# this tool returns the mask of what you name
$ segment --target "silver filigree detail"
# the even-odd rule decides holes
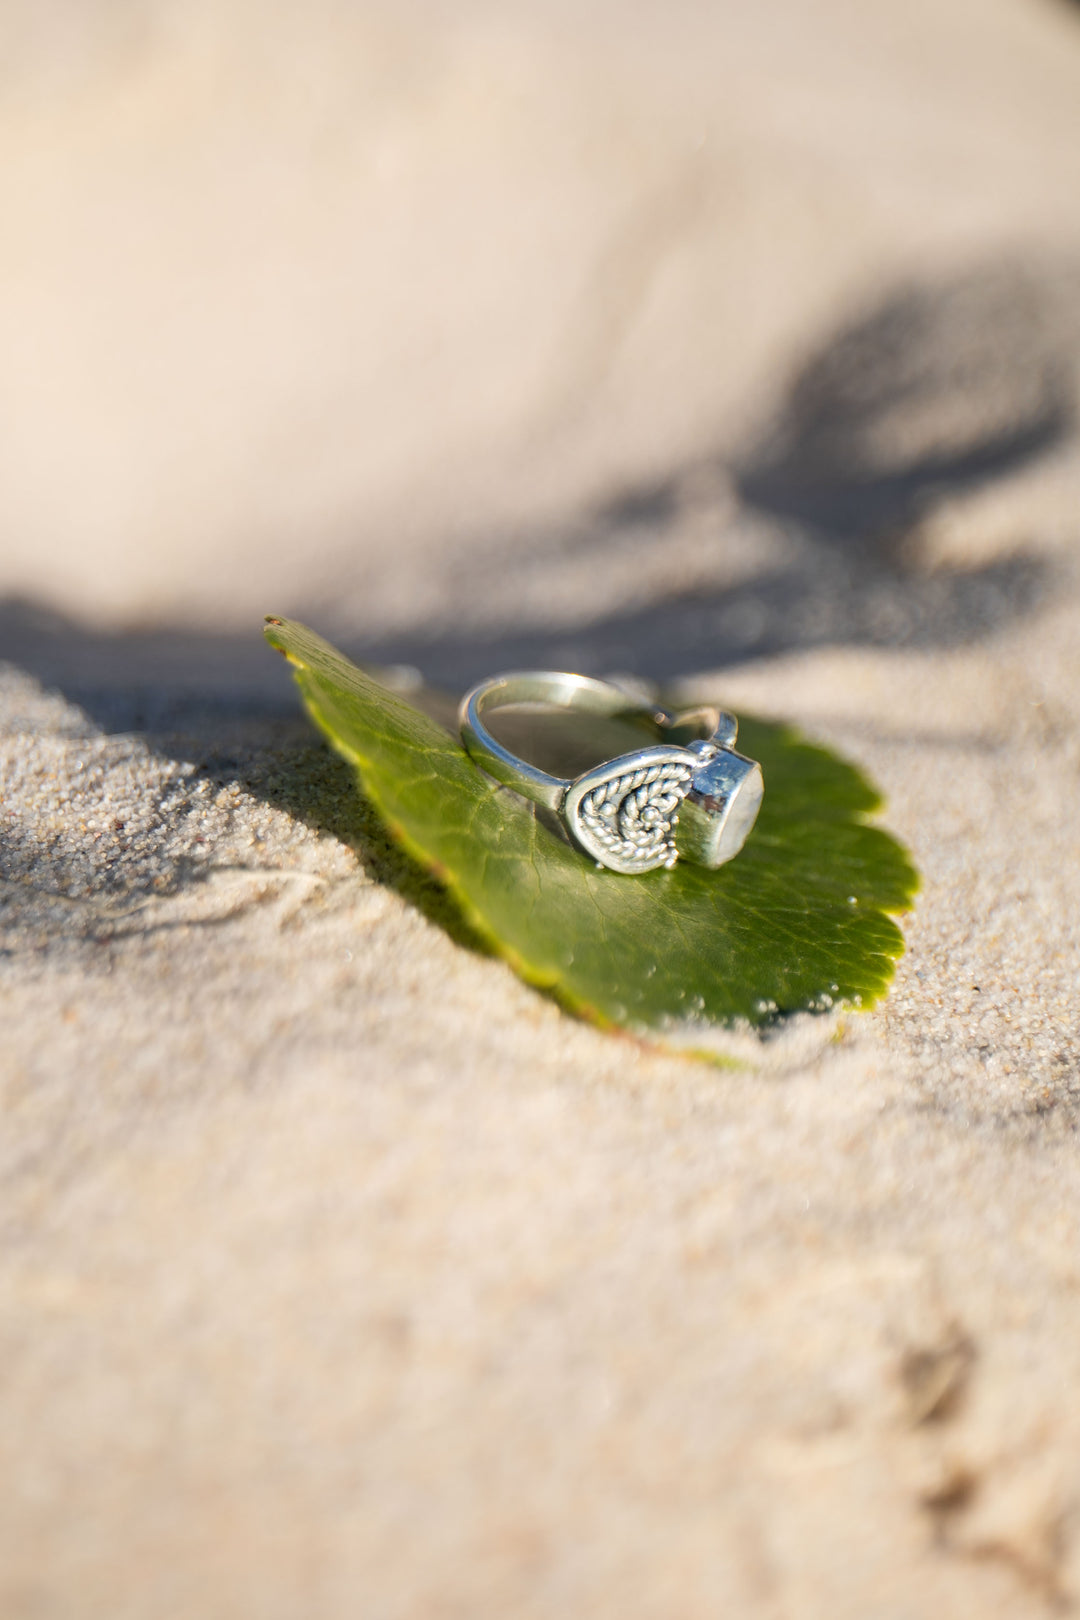
[[[631,756],[630,767],[602,780],[590,782],[573,804],[574,831],[584,847],[605,865],[622,872],[642,872],[661,866],[672,867],[678,859],[673,835],[680,805],[691,785],[693,766],[684,758],[659,759],[635,766]]]

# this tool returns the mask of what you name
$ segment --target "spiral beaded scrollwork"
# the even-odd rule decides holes
[[[577,813],[583,828],[598,847],[621,868],[646,869],[657,866],[673,866],[677,857],[672,832],[678,820],[678,808],[691,785],[692,768],[679,761],[642,767],[599,784],[581,799]]]

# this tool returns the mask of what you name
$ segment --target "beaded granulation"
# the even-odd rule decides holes
[[[645,871],[658,866],[672,867],[678,859],[672,832],[678,820],[678,808],[689,789],[693,773],[690,765],[678,761],[642,767],[600,783],[583,797],[577,807],[578,835],[587,846],[594,843],[605,858],[605,864],[615,864],[619,870]]]

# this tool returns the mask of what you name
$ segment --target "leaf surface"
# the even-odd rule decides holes
[[[534,807],[484,774],[445,728],[297,622],[270,619],[266,638],[291,660],[306,708],[330,742],[358,771],[360,787],[396,838],[447,886],[470,924],[528,981],[551,991],[565,1007],[597,1022],[657,1036],[746,1022],[757,1027],[799,1010],[823,1010],[840,1002],[867,1008],[886,992],[904,945],[891,914],[907,908],[918,885],[917,873],[897,840],[863,819],[880,805],[878,793],[854,767],[779,724],[743,719],[738,748],[761,762],[767,791],[756,825],[739,857],[714,872],[685,861],[634,878],[598,868],[566,843]]]

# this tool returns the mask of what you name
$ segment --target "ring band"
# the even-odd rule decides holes
[[[478,684],[463,698],[459,713],[463,742],[472,759],[499,782],[560,815],[573,842],[599,865],[629,875],[674,865],[679,856],[710,869],[720,866],[739,853],[754,823],[764,792],[760,765],[735,751],[738,723],[733,715],[708,707],[676,712],[633,698],[617,686],[591,677],[552,671],[506,673]],[[527,705],[561,708],[602,717],[647,718],[662,732],[699,733],[688,742],[658,743],[601,763],[573,779],[557,777],[525,761],[498,742],[487,728],[483,717],[502,708]]]

